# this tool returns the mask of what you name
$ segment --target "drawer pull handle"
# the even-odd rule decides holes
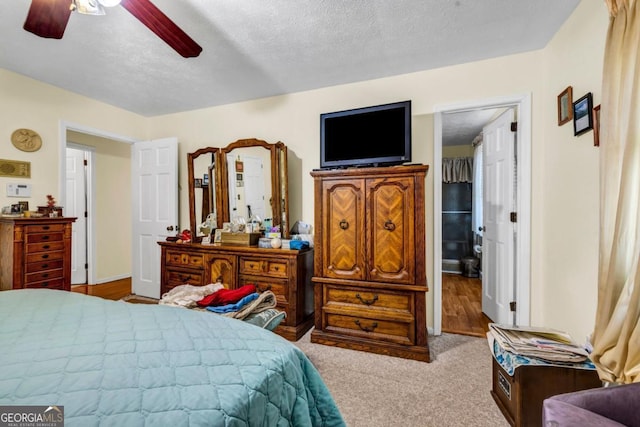
[[[43,249],[49,249],[50,247],[50,245],[45,245],[44,244]]]
[[[347,230],[349,227],[349,223],[344,219],[342,220],[341,220],[339,224],[341,229],[343,230]]]
[[[43,260],[44,259],[46,259],[50,256],[47,254],[46,254],[42,255]]]
[[[276,266],[274,268],[275,271],[279,271],[280,269],[280,267]]]
[[[265,287],[261,287],[260,285],[256,285],[257,290],[262,293],[268,291],[272,289],[272,286],[270,284]]]
[[[47,273],[45,273],[41,276],[44,278],[48,277],[49,274]]]
[[[365,300],[359,293],[357,295],[356,293],[356,298],[360,300],[363,304],[368,305],[368,306],[374,304],[379,298],[377,294],[373,296],[373,298],[369,300]]]
[[[254,268],[254,264],[252,263],[250,263],[249,266],[250,268]]]
[[[50,236],[49,235],[45,235],[41,237],[43,238],[41,239],[45,240],[48,240]]]
[[[377,322],[373,322],[370,327],[362,326],[359,320],[355,320],[354,322],[362,331],[367,332],[372,332],[378,327],[378,323]]]
[[[51,228],[48,226],[43,226],[42,229],[44,230],[48,230]]]
[[[44,282],[43,284],[42,282],[42,287],[48,287],[49,285],[49,283],[48,282]]]
[[[43,270],[44,269],[48,267],[49,265],[45,263],[45,264],[42,265]]]
[[[389,219],[384,224],[384,228],[389,231],[391,231],[395,230],[396,227],[394,223]]]

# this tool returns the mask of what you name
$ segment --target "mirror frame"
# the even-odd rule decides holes
[[[194,163],[197,158],[203,155],[212,154],[216,166],[214,171],[215,181],[211,175],[211,168],[209,168],[211,192],[213,190],[213,181],[216,185],[215,190],[216,218],[218,227],[222,227],[224,222],[231,222],[231,213],[229,207],[229,201],[227,155],[234,149],[246,147],[262,147],[269,150],[271,162],[271,207],[273,216],[272,223],[281,225],[282,238],[288,238],[290,225],[288,221],[289,209],[288,186],[288,155],[286,145],[280,141],[272,144],[260,139],[254,138],[250,139],[241,139],[231,143],[224,148],[210,147],[201,148],[194,152],[187,154],[187,172],[188,176],[190,229],[192,234],[192,242],[199,243],[203,237],[198,236],[199,224],[203,221],[198,219],[196,209]]]
[[[219,192],[223,194],[221,198],[222,202],[218,207],[219,209],[218,215],[223,217],[223,222],[229,222],[231,214],[229,209],[228,190],[228,177],[227,156],[233,149],[248,147],[262,147],[270,151],[271,165],[271,186],[272,192],[271,197],[272,223],[280,225],[283,239],[289,237],[287,216],[289,212],[287,158],[287,148],[285,144],[280,141],[272,144],[260,139],[253,138],[251,139],[240,139],[220,149],[219,168]]]
[[[188,185],[190,228],[192,235],[192,242],[196,243],[201,241],[202,237],[198,235],[199,225],[203,220],[198,221],[196,210],[195,186],[194,161],[202,155],[212,154],[213,160],[213,164],[220,165],[220,149],[216,147],[205,147],[187,155],[187,172],[189,181]],[[218,190],[220,168],[216,166],[214,170],[215,178],[212,174],[211,164],[209,164],[207,172],[209,175],[209,181],[210,193],[214,189],[213,184],[216,183],[215,194],[216,213],[216,222],[221,226],[223,219],[219,208],[223,201],[222,196]]]

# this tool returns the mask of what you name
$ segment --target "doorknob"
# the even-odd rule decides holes
[[[165,229],[167,229],[167,231],[173,231],[174,229],[174,227],[173,226],[169,226]]]
[[[486,231],[486,227],[482,226],[477,229],[481,232]]]

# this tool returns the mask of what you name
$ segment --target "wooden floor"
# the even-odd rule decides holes
[[[157,301],[152,299],[136,297],[131,291],[131,278],[127,278],[96,285],[72,285],[72,291],[100,297],[105,299],[116,300],[126,298],[127,302],[138,303],[157,303]]]
[[[481,308],[482,286],[481,279],[475,278],[470,278],[456,274],[445,274],[442,275],[442,331],[449,333],[485,337],[488,329],[488,325],[491,321],[487,316],[482,313]]]

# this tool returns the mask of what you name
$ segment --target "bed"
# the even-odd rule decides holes
[[[0,405],[58,405],[64,407],[65,426],[113,425],[118,426],[282,426],[336,426],[345,424],[320,375],[301,350],[272,332],[235,319],[176,307],[125,303],[70,292],[42,289],[0,291]]]

